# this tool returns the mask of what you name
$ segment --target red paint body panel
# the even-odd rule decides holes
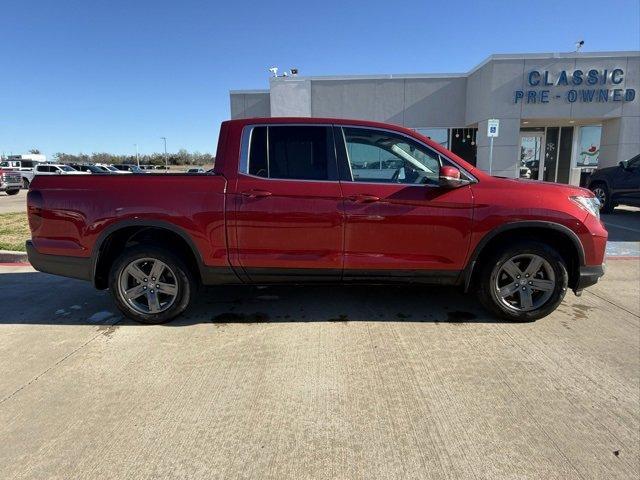
[[[197,247],[204,264],[210,266],[228,266],[224,218],[225,206],[225,179],[219,176],[205,175],[163,175],[36,176],[32,184],[28,202],[30,216],[42,217],[39,227],[32,229],[32,241],[39,252],[45,254],[86,257],[92,254],[96,240],[105,229],[119,222],[145,220],[161,221],[174,225],[186,233]],[[36,203],[33,197],[37,193],[42,198]]]
[[[496,178],[483,173],[439,145],[411,130],[402,127],[358,120],[303,118],[265,118],[227,121],[221,125],[214,175],[131,175],[37,176],[32,183],[28,201],[34,247],[39,253],[87,258],[96,252],[96,243],[107,229],[125,221],[160,221],[173,226],[185,235],[196,248],[203,265],[209,267],[232,267],[246,281],[251,281],[251,270],[260,268],[340,271],[357,270],[464,270],[475,250],[487,235],[508,223],[533,220],[551,222],[567,227],[577,235],[584,249],[586,265],[602,265],[607,234],[600,221],[568,199],[572,195],[592,196],[590,191],[564,185]],[[237,174],[243,127],[253,124],[289,124],[354,125],[386,129],[407,135],[448,157],[476,178],[479,182],[456,189],[395,184],[282,180],[267,179]],[[350,197],[365,195],[379,199],[361,202]]]
[[[472,224],[473,204],[471,188],[444,189],[419,185],[408,185],[342,182],[345,199],[345,250],[344,269],[389,269],[412,270],[416,269],[463,270],[467,255]],[[356,195],[367,195],[379,197],[379,201],[363,203],[348,198]]]
[[[245,268],[332,269],[338,270],[342,268],[343,221],[341,189],[338,182],[278,180],[239,175],[237,182],[237,192],[228,194],[229,210],[229,229],[235,229],[235,244],[231,245],[233,263]],[[268,192],[270,196],[254,197],[253,192],[261,193]]]

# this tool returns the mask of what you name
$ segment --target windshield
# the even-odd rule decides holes
[[[72,172],[77,171],[73,168],[65,165],[61,166],[58,167],[58,168],[63,171],[68,172]]]

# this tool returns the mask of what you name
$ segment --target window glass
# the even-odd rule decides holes
[[[580,144],[577,159],[577,167],[597,167],[600,150],[601,126],[584,126],[580,127],[580,136],[579,134]]]
[[[68,166],[64,165],[62,166],[57,167],[58,169],[67,172],[71,172],[76,170]]]
[[[438,155],[425,147],[401,135],[381,130],[373,130],[347,127],[343,129],[353,180],[363,182],[401,183],[406,184],[439,184],[439,175],[440,161]]]
[[[249,152],[249,174],[262,177],[268,177],[267,152],[266,147],[267,127],[255,127],[252,131]]]
[[[417,128],[416,131],[422,135],[438,143],[445,148],[449,149],[449,140],[448,129],[444,128]]]
[[[636,168],[640,167],[640,155],[637,155],[637,156],[627,161],[627,168]]]
[[[253,128],[249,139],[248,166],[241,164],[240,170],[259,177],[281,179],[320,180],[335,179],[337,175],[335,161],[333,157],[333,139],[329,127],[311,126],[266,126]]]
[[[328,128],[311,126],[275,126],[268,129],[268,161],[270,178],[289,179],[328,180]]]

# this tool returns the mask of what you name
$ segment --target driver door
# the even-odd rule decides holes
[[[439,169],[442,161],[438,153],[427,146],[399,133],[385,130],[346,126],[336,128],[334,136],[340,164],[341,184],[344,200],[345,229],[343,277],[345,281],[397,280],[453,282],[463,268],[468,248],[471,229],[473,201],[469,185],[453,189],[439,188]]]

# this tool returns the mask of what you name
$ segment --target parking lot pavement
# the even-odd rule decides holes
[[[0,328],[0,478],[351,478],[638,478],[640,446],[640,304],[640,262],[634,259],[609,261],[606,279],[577,298],[571,293],[555,314],[531,324],[499,323],[478,307],[473,298],[445,288],[324,287],[310,288],[220,288],[201,291],[197,304],[183,320],[163,326],[139,326],[119,318],[107,293],[94,291],[89,284],[37,273],[27,267],[0,268],[0,297],[4,300]]]
[[[21,190],[18,194],[10,196],[3,192],[0,192],[0,214],[4,213],[21,212],[27,212],[26,202],[27,190]]]

